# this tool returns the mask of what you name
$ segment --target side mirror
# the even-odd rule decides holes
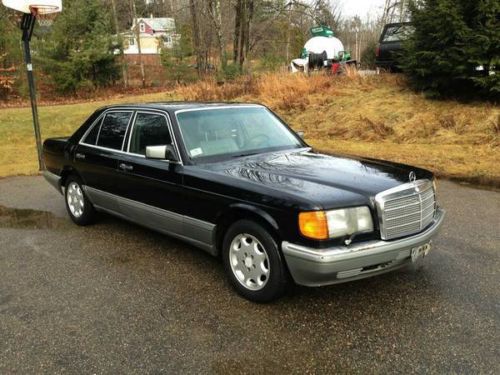
[[[305,132],[304,131],[300,131],[300,130],[296,132],[298,136],[302,139],[304,139],[305,135]]]
[[[162,145],[158,146],[146,146],[146,158],[152,159],[165,160],[176,162],[179,160],[172,145]]]

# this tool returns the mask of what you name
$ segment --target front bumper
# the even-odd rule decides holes
[[[438,232],[442,224],[445,214],[445,210],[437,209],[432,225],[422,232],[402,239],[387,241],[378,240],[361,243],[350,246],[341,246],[323,249],[315,249],[293,244],[286,241],[282,242],[282,250],[287,264],[294,281],[298,284],[308,286],[319,286],[344,282],[377,275],[397,269],[411,262],[411,249],[429,243]]]

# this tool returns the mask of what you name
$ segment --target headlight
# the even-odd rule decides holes
[[[299,214],[299,224],[300,232],[306,237],[314,239],[322,240],[330,238],[336,238],[363,232],[373,232],[373,223],[369,207],[363,206],[361,207],[349,208],[336,210],[324,211],[304,212]]]

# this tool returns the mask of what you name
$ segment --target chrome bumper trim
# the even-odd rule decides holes
[[[44,170],[43,173],[43,175],[46,181],[50,183],[59,193],[63,194],[61,187],[61,177],[57,175],[46,170]]]
[[[401,267],[407,263],[412,248],[429,242],[438,232],[445,216],[445,211],[438,208],[432,225],[423,232],[401,239],[386,241],[372,241],[346,246],[340,246],[323,249],[316,249],[293,244],[286,241],[282,242],[282,250],[291,274],[296,283],[309,286],[317,286],[342,282],[367,277]],[[353,277],[345,277],[352,272]]]

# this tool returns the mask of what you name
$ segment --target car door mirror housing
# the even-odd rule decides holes
[[[175,162],[179,161],[174,149],[172,145],[162,145],[158,146],[146,146],[146,158],[153,159],[173,161]]]

